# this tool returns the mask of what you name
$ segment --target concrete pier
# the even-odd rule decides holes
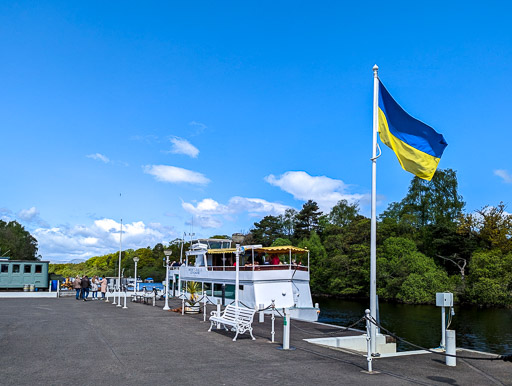
[[[277,350],[282,341],[282,318],[276,319],[276,343],[271,343],[270,316],[265,316],[265,323],[259,323],[256,315],[253,324],[256,340],[252,341],[248,333],[239,336],[236,342],[231,341],[235,333],[217,329],[207,333],[210,323],[203,321],[203,314],[191,316],[163,310],[164,301],[158,301],[156,307],[130,302],[126,310],[101,301],[82,302],[69,297],[57,299],[0,299],[0,385],[7,385],[90,385],[147,385],[151,384],[210,385],[344,385],[399,385],[406,384],[439,385],[453,384],[464,385],[512,385],[512,364],[499,361],[475,361],[458,359],[456,367],[445,366],[443,357],[430,354],[381,358],[373,361],[374,374],[366,374],[366,359],[362,354],[319,346],[303,341],[308,338],[350,335],[354,333],[333,334],[335,327],[292,320],[290,345],[296,349],[289,351]],[[458,350],[459,355],[480,356],[485,354]],[[170,308],[180,307],[181,301],[170,300]]]

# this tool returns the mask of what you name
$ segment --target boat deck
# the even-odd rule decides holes
[[[327,333],[337,331],[335,327],[292,320],[291,346],[297,348],[292,351],[277,350],[281,343],[270,343],[270,317],[266,316],[265,323],[259,324],[257,314],[253,324],[256,340],[252,341],[247,333],[232,341],[234,333],[221,330],[208,332],[209,322],[204,323],[202,314],[194,316],[162,311],[163,301],[157,301],[157,307],[129,302],[127,310],[101,301],[82,302],[70,297],[57,299],[0,299],[0,350],[2,358],[0,362],[0,385],[66,385],[70,383],[112,385],[176,384],[189,385],[262,385],[271,384],[288,385],[337,384],[364,385],[372,383],[382,385],[420,384],[425,385],[468,384],[488,385],[503,384],[512,385],[512,364],[501,361],[475,361],[458,359],[456,368],[445,366],[443,357],[431,354],[375,359],[372,365],[377,374],[366,374],[366,358],[360,355],[306,343],[303,338],[322,337]],[[282,342],[282,319],[276,319],[276,342]],[[171,300],[171,308],[180,307],[181,301]],[[471,352],[461,351],[465,355],[483,356]]]

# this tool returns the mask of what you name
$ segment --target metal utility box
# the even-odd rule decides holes
[[[446,293],[436,293],[436,306],[443,307],[453,307],[453,294],[449,292],[444,292]]]

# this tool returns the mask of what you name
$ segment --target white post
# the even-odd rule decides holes
[[[264,323],[264,313],[263,308],[264,310],[264,304],[259,304],[259,311],[260,309],[259,316],[259,323]]]
[[[236,243],[236,266],[235,289],[235,306],[239,307],[239,263],[240,245]]]
[[[122,291],[121,292],[121,287],[120,285],[119,292],[119,298],[118,302],[117,307],[122,307],[121,301],[121,297]]]
[[[446,349],[446,321],[445,306],[441,307],[442,326],[442,331],[441,348]]]
[[[285,307],[284,311],[283,326],[283,344],[282,349],[285,350],[289,350],[290,348],[290,316],[289,309]]]
[[[122,220],[121,218],[120,229],[120,246],[119,257],[118,268],[118,272],[119,284],[118,282],[119,288],[119,299],[118,303],[120,307],[121,301],[121,269],[122,249]]]
[[[203,305],[203,321],[206,322],[206,311],[207,313],[206,306],[207,302],[206,295],[204,289],[204,282],[202,283],[202,287]]]
[[[275,303],[273,299],[272,301],[272,305],[271,324],[272,328],[271,333],[271,342],[274,343],[275,339]]]
[[[365,311],[366,322],[367,348],[367,360],[368,372],[371,373],[372,371],[372,358],[371,345],[370,332],[372,323],[371,323],[369,319],[370,311],[371,310],[367,309]]]
[[[127,294],[128,293],[124,292],[124,304],[123,309],[127,309],[128,308],[127,305]]]
[[[168,304],[169,292],[169,287],[168,289],[169,283],[169,258],[172,254],[172,250],[164,250],[164,253],[166,257],[166,274],[165,293],[165,305],[162,310],[170,310],[169,303]]]
[[[456,337],[455,330],[446,330],[446,354],[455,355],[456,355]],[[445,358],[445,362],[447,366],[456,366],[456,357],[446,356]]]
[[[221,300],[219,299],[217,299],[217,306],[216,315],[219,319],[221,315]],[[216,327],[218,329],[220,328],[220,324],[221,323],[217,322]]]
[[[59,299],[60,295],[60,280],[58,280],[57,287],[57,296]]]
[[[377,166],[376,162],[377,158],[377,142],[378,120],[378,95],[379,89],[378,68],[377,64],[373,67],[374,79],[373,115],[373,130],[372,153],[372,179],[371,202],[371,232],[370,265],[370,315],[376,320],[377,313],[376,296],[376,178]],[[376,354],[376,325],[371,322],[370,331],[371,354]]]

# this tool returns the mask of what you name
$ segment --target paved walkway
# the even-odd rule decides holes
[[[400,385],[404,384],[441,385],[481,385],[512,384],[512,362],[459,360],[455,368],[447,367],[442,357],[430,354],[374,360],[374,368],[379,374],[366,374],[366,357],[310,344],[301,339],[314,337],[311,333],[329,332],[335,329],[292,321],[291,344],[297,350],[289,351],[277,350],[279,344],[270,344],[270,317],[264,324],[254,323],[256,340],[252,341],[247,333],[232,341],[233,333],[221,330],[208,333],[209,324],[202,321],[203,315],[190,316],[162,310],[163,301],[157,302],[158,306],[130,303],[126,310],[98,301],[78,302],[73,298],[55,299],[0,299],[0,385],[148,385],[152,384],[209,385],[344,385]],[[280,342],[282,334],[282,319],[276,319],[276,340]],[[178,302],[172,301],[174,307],[180,306]],[[472,355],[464,350],[461,354]],[[302,329],[293,328],[294,324]]]

